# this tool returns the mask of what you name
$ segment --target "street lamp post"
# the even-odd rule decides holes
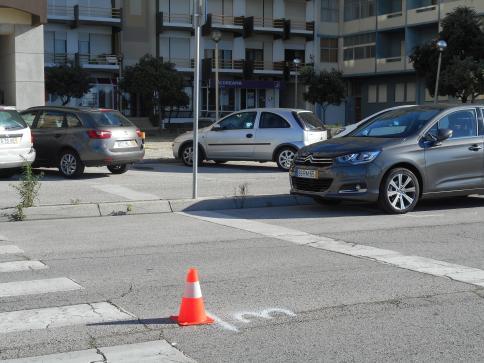
[[[222,33],[218,30],[213,30],[212,35],[212,39],[215,43],[215,109],[216,107],[215,121],[219,121],[219,43],[222,37]],[[208,104],[208,98],[207,100],[207,106]]]
[[[301,61],[299,58],[295,58],[293,61],[293,62],[295,66],[295,99],[294,106],[297,110],[298,106],[298,66],[300,65]]]
[[[446,49],[447,45],[446,41],[442,40],[441,40],[437,42],[437,47],[439,52],[438,65],[437,72],[434,95],[434,104],[437,104],[438,98],[439,81],[440,75],[441,66],[442,54],[445,49]]]

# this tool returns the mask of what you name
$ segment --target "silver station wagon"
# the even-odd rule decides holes
[[[218,163],[230,161],[258,161],[262,162],[275,161],[280,169],[289,170],[296,153],[302,147],[327,139],[327,132],[325,126],[312,112],[305,110],[273,108],[274,109],[266,108],[262,109],[251,109],[235,112],[223,118],[211,126],[199,130],[199,162],[206,160],[212,160]],[[173,146],[174,158],[182,160],[185,165],[191,166],[193,162],[193,132],[188,132],[175,139]]]

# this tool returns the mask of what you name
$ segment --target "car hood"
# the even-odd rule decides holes
[[[300,155],[304,156],[308,154],[312,154],[316,156],[334,157],[357,152],[382,150],[384,148],[393,145],[399,144],[403,141],[400,139],[365,137],[344,137],[342,138],[335,138],[316,143],[302,148],[299,152]]]

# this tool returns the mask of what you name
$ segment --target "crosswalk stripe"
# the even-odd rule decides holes
[[[0,273],[5,272],[13,272],[33,270],[45,269],[49,267],[39,261],[34,261],[26,260],[24,261],[12,261],[8,262],[0,263]]]
[[[78,351],[35,357],[17,359],[2,361],[5,363],[42,363],[53,362],[60,363],[67,362],[71,363],[102,362],[131,363],[136,362],[149,363],[168,362],[191,363],[196,362],[188,357],[165,341],[156,341],[107,347]]]
[[[24,281],[20,281],[4,283],[0,283],[0,297],[18,296],[40,294],[56,292],[70,291],[83,289],[83,287],[68,278],[55,278],[51,279],[36,280]]]
[[[14,245],[1,245],[0,248],[0,255],[3,254],[20,254],[24,253],[24,251]]]
[[[85,304],[58,307],[16,311],[0,313],[0,334],[24,331],[46,329],[76,325],[94,324],[112,321],[123,321],[136,319],[134,315],[118,308],[112,304],[104,302]]]

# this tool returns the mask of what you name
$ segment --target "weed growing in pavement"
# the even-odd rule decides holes
[[[128,204],[126,207],[126,212],[129,213],[133,211],[133,206],[132,204]]]
[[[20,202],[15,208],[15,212],[10,215],[10,220],[15,221],[21,221],[25,219],[25,214],[23,210],[25,208],[33,207],[35,202],[38,198],[38,194],[40,190],[41,185],[40,181],[44,174],[34,175],[32,167],[30,163],[25,162],[23,168],[23,172],[21,176],[19,185],[11,185],[18,193],[20,198]]]
[[[241,184],[234,190],[234,194],[236,198],[236,203],[238,208],[244,208],[246,198],[248,195],[249,191],[249,187],[247,182],[246,182],[242,184]]]
[[[71,198],[70,203],[74,205],[79,205],[81,201],[79,200],[81,199],[76,198],[78,199],[72,199]]]

